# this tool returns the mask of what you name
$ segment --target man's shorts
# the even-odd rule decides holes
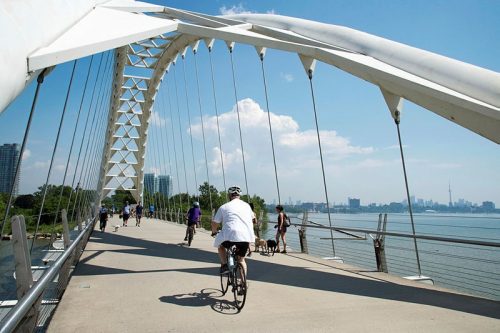
[[[236,251],[237,256],[241,257],[245,257],[247,252],[248,252],[249,246],[249,242],[238,242],[224,241],[221,245],[226,249],[231,247],[232,245],[236,245],[237,250]]]
[[[129,219],[129,214],[123,214],[123,220],[125,221]]]

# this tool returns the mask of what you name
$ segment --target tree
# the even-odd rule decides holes
[[[116,190],[114,194],[110,197],[112,201],[115,206],[115,208],[121,210],[124,206],[126,201],[128,201],[130,205],[131,204],[135,204],[136,202],[135,198],[133,196],[130,192],[131,191],[123,190]]]
[[[22,195],[18,196],[14,202],[14,206],[17,207],[25,209],[29,209],[33,208],[35,202],[35,198],[34,195],[30,194],[25,194],[27,195]]]

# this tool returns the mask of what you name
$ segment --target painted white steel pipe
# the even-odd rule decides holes
[[[0,5],[0,42],[2,46],[0,50],[0,113],[17,97],[38,73],[28,73],[27,60],[29,55],[38,49],[54,41],[65,31],[75,24],[98,4],[107,2],[110,0],[1,0]]]

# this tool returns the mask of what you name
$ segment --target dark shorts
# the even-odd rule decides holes
[[[240,257],[245,257],[247,252],[248,252],[249,246],[249,242],[238,242],[224,241],[221,245],[226,249],[231,247],[232,245],[236,245],[237,251],[236,249],[236,254]]]
[[[189,220],[188,222],[188,226],[196,225],[199,223],[196,221]]]
[[[129,219],[129,214],[123,214],[123,220],[125,221]]]
[[[100,220],[100,227],[101,229],[106,227],[107,221],[105,220]]]

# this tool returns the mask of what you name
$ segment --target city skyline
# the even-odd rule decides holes
[[[362,206],[379,205],[386,205],[392,203],[397,203],[402,204],[407,206],[407,199],[405,198],[398,200],[394,200],[387,202],[373,202],[363,201],[363,198],[359,197],[349,197],[344,201],[331,202],[331,206],[349,206],[350,200],[359,200],[359,204]],[[445,203],[434,200],[432,198],[426,199],[411,196],[413,206],[426,207],[431,207],[436,205],[445,206],[449,206],[449,203]],[[493,201],[491,200],[484,200],[480,202],[474,202],[470,201],[465,198],[459,198],[457,201],[453,202],[452,207],[469,207],[480,206],[486,203],[492,202],[495,207],[498,205]],[[323,201],[318,202],[305,200],[297,200],[295,201],[290,198],[289,197],[288,201],[282,202],[283,205],[295,206],[299,206],[303,204],[311,203],[324,205],[327,203]],[[266,204],[271,204],[276,205],[278,200],[274,199],[270,202],[266,202]]]
[[[18,159],[19,153],[20,145],[16,143],[10,144],[0,144],[0,192],[9,193],[10,189],[11,183],[7,183],[7,190],[4,190],[5,184],[3,180],[9,172],[13,171],[12,166],[4,167],[8,164],[12,165]],[[154,173],[144,173],[144,191],[149,191],[154,193],[159,192],[169,197],[173,194],[173,176],[169,175],[161,175]],[[496,207],[497,203],[495,200],[486,198],[482,200],[474,202],[464,197],[460,198],[453,202],[453,206],[470,206],[479,205],[485,202],[492,202]],[[413,198],[412,204],[416,204],[421,205],[420,200],[427,206],[431,206],[434,204],[446,204],[444,202],[431,198],[424,199],[412,194],[409,198]],[[367,205],[374,204],[387,204],[393,202],[404,203],[408,200],[405,198],[400,200],[394,199],[386,202],[380,201],[367,201]],[[293,201],[292,197],[288,197],[288,201],[281,202],[284,204],[291,205],[300,205],[296,202],[315,202],[307,199],[302,199]],[[346,201],[332,201],[331,204],[335,205],[340,203],[344,205],[348,203],[350,199],[359,199],[363,203],[363,198],[355,195],[348,197]],[[14,160],[6,161],[6,151],[11,151],[13,147],[17,147],[17,155],[8,154]],[[452,190],[449,182],[447,191],[451,200]],[[273,198],[267,203],[277,204],[277,199]],[[24,194],[31,194],[31,192],[15,193],[13,195]],[[318,201],[314,203],[324,204],[325,202]],[[21,175],[18,175],[18,183],[19,181]],[[39,184],[37,187],[45,184]],[[260,196],[259,192],[255,194]],[[151,181],[154,184],[151,186]],[[161,179],[163,179],[163,185]]]

